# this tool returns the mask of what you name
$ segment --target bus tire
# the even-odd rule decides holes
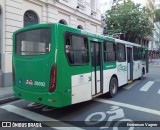
[[[145,73],[144,71],[144,67],[142,70],[141,77],[140,76],[139,80],[142,80]]]
[[[112,77],[110,81],[109,88],[108,96],[112,98],[116,95],[118,88],[118,82],[116,78],[114,77]]]

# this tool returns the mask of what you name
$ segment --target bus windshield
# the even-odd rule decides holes
[[[34,56],[39,55],[46,54],[50,52],[51,44],[51,30],[48,28],[42,28],[40,29],[36,29],[23,32],[18,33],[16,36],[16,54],[19,55],[25,55]]]

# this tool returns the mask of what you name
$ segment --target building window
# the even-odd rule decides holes
[[[58,22],[61,24],[67,25],[67,22],[64,20],[62,19]]]
[[[84,0],[78,0],[77,3],[78,6],[80,10],[85,11]]]
[[[117,43],[117,58],[118,62],[125,62],[126,60],[126,52],[125,45],[123,44]]]
[[[65,50],[66,54],[68,60],[71,65],[85,65],[89,63],[88,45],[88,43],[87,38],[80,36],[79,36],[69,34],[67,35],[66,36]]]
[[[38,24],[38,18],[36,14],[37,13],[32,12],[34,11],[29,10],[25,12],[24,17],[24,27],[30,26],[36,24]]]
[[[115,43],[109,41],[105,41],[104,44],[104,60],[105,62],[114,61],[116,60],[115,53]]]
[[[83,4],[84,4],[84,0],[78,0],[78,3]]]
[[[63,0],[64,2],[69,3],[69,0]]]
[[[96,11],[96,0],[91,0],[91,9],[92,11]]]
[[[78,25],[77,28],[83,30],[83,27],[80,25]]]

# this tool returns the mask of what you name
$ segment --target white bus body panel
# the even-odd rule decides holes
[[[127,62],[117,62],[117,71],[118,83],[119,87],[125,84],[127,84],[128,80],[127,76],[128,78],[127,71]]]
[[[133,80],[139,78],[141,76],[142,70],[142,66],[140,60],[136,61],[134,61],[133,66]]]
[[[109,91],[109,86],[111,78],[114,74],[117,75],[117,68],[115,68],[113,69],[104,70],[103,73],[103,93],[105,93]]]
[[[91,82],[90,77],[91,79],[91,73],[84,73],[86,74],[73,75],[71,79],[72,81],[72,91],[71,89],[72,93],[72,104],[73,104],[85,101],[90,100],[92,99],[91,92]]]

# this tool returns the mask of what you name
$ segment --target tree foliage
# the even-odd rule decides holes
[[[123,3],[122,3],[118,5],[118,4],[113,8],[110,10],[106,12],[106,18],[105,22],[106,22],[107,33],[111,35],[118,33],[120,33],[124,34],[124,35],[123,39],[127,41],[135,42],[136,39],[140,37],[144,37],[150,34],[151,34],[152,29],[153,27],[150,22],[149,17],[151,15],[151,11],[150,10],[146,8],[141,6],[140,4],[136,4],[130,0],[124,0]]]
[[[154,12],[155,13],[155,17],[154,21],[156,22],[160,22],[160,9],[156,9]]]

